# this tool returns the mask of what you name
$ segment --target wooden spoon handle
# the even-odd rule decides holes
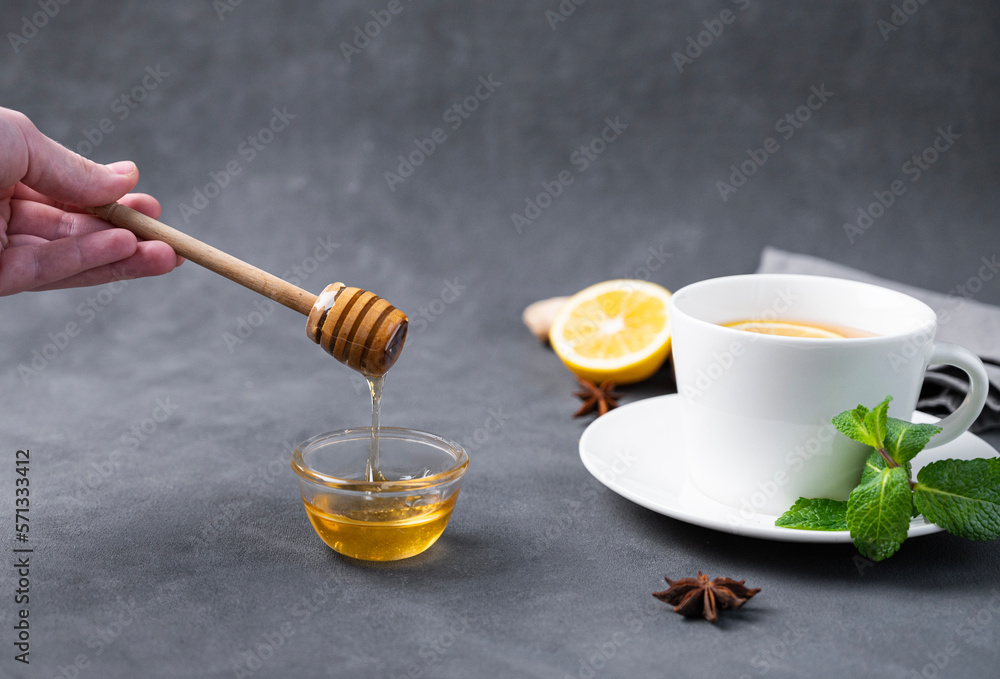
[[[383,299],[370,292],[336,283],[329,285],[319,297],[119,203],[85,209],[117,227],[125,228],[143,239],[163,241],[172,247],[177,254],[300,313],[307,316],[307,335],[335,358],[351,368],[369,376],[383,375],[396,361],[404,343],[408,326],[407,316]]]
[[[318,297],[292,284],[128,207],[117,203],[86,209],[93,214],[146,240],[159,240],[171,246],[177,254],[302,314],[308,317]]]

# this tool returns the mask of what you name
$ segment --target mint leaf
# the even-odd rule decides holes
[[[855,545],[863,555],[875,561],[881,561],[896,552],[907,536],[912,510],[912,496],[907,472],[904,467],[883,468],[878,474],[873,474],[868,482],[858,486],[849,495],[847,511],[847,523]]]
[[[822,498],[817,499],[799,498],[790,509],[780,516],[775,522],[776,526],[789,528],[809,530],[839,531],[848,530],[846,515],[847,509],[847,502]]]
[[[901,465],[909,461],[926,446],[932,436],[940,432],[941,428],[932,424],[916,424],[891,417],[887,418],[886,427],[887,432],[884,438],[884,447],[893,460]]]
[[[872,447],[881,448],[884,442],[886,436],[887,426],[887,411],[889,403],[893,398],[888,395],[884,400],[865,416],[864,420],[866,428],[877,443]]]
[[[888,467],[887,463],[885,459],[878,450],[871,452],[865,462],[862,472],[861,479],[858,485],[863,485],[879,474]],[[908,480],[911,475],[911,464],[909,461],[901,466],[906,470]]]
[[[914,504],[927,520],[958,536],[973,540],[989,540],[1000,536],[1000,458],[961,460],[948,459],[932,463],[920,470],[913,496]]]
[[[886,430],[886,413],[891,396],[887,396],[883,402],[870,411],[864,405],[858,405],[854,410],[845,411],[834,417],[831,421],[837,430],[849,438],[874,448],[882,447]]]
[[[865,462],[862,472],[861,479],[858,485],[863,485],[871,481],[882,473],[887,467],[887,463],[879,452],[876,450],[871,452]]]
[[[858,405],[858,407],[852,410],[845,411],[834,417],[831,422],[839,432],[851,439],[873,447],[877,447],[877,443],[867,430],[864,423],[865,416],[870,412],[864,405]]]

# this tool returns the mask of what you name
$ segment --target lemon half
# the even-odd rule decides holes
[[[637,382],[652,376],[662,365],[670,351],[669,304],[671,293],[663,287],[647,281],[620,279],[602,282],[588,287],[574,295],[561,307],[550,328],[549,339],[554,350],[570,371],[595,383],[612,380],[619,384]]]
[[[724,324],[727,327],[762,334],[776,335],[794,337],[832,339],[843,338],[843,335],[828,329],[802,323],[776,320],[762,320],[760,321],[742,321]]]

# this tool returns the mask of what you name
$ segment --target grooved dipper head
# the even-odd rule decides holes
[[[408,322],[406,315],[372,292],[346,286],[342,283],[334,283],[326,287],[318,297],[308,317],[306,330],[309,337],[339,361],[366,376],[379,376],[385,374],[397,359],[405,341]]]

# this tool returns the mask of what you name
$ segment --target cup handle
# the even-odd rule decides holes
[[[960,346],[945,342],[935,342],[928,364],[944,364],[956,367],[963,371],[969,376],[970,386],[966,397],[955,411],[936,424],[941,427],[942,431],[930,439],[927,448],[937,447],[953,440],[966,431],[983,410],[989,387],[988,375],[981,360],[970,351]]]

